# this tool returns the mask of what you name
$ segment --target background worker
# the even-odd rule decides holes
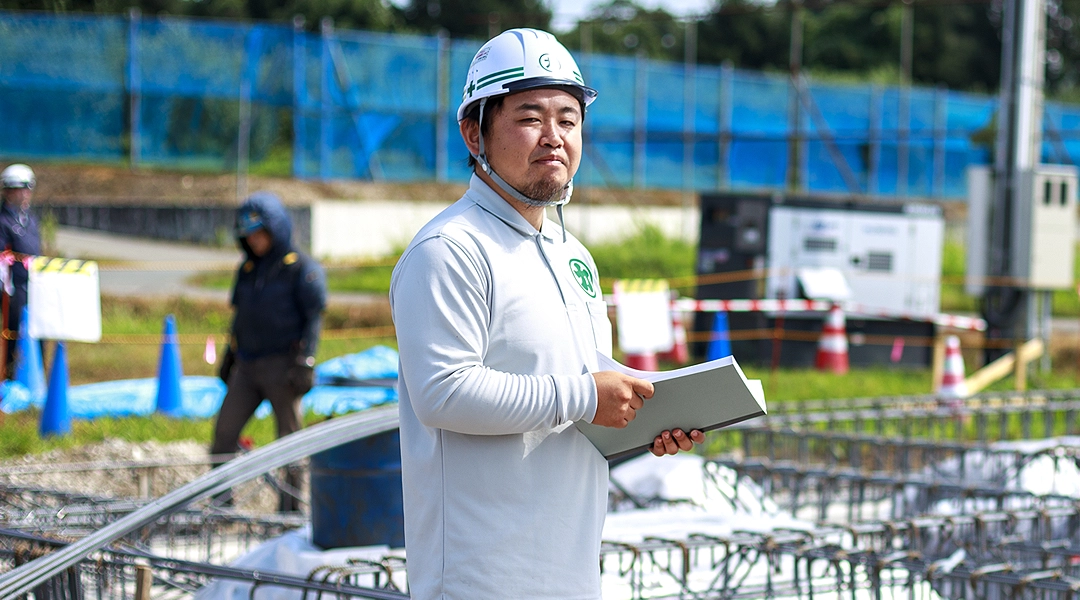
[[[238,210],[235,233],[245,258],[236,275],[231,300],[234,310],[229,344],[224,353],[219,373],[227,385],[227,392],[215,424],[211,453],[219,464],[239,450],[238,441],[242,430],[264,398],[269,400],[275,414],[278,438],[302,428],[301,397],[313,387],[315,358],[320,333],[322,312],[326,303],[325,275],[317,262],[293,247],[291,240],[292,222],[280,199],[272,193],[258,192],[249,197]],[[301,483],[299,468],[292,466],[286,469],[285,485],[289,487],[280,494],[279,511],[299,510],[298,493]]]
[[[473,159],[474,173],[465,195],[422,228],[401,256],[392,276],[390,299],[399,347],[399,404],[406,546],[410,594],[416,599],[600,599],[600,537],[607,506],[608,462],[573,424],[578,420],[624,428],[654,390],[648,381],[598,369],[597,352],[612,353],[611,328],[593,259],[582,244],[544,214],[547,206],[566,204],[580,160],[585,109],[597,93],[585,85],[572,57],[550,33],[519,28],[505,32],[486,43],[473,58],[458,115],[460,131]],[[673,454],[704,440],[703,433],[675,431],[658,434],[651,451],[656,455]]]
[[[10,297],[6,301],[6,311],[3,316],[6,349],[5,373],[8,378],[14,377],[15,355],[18,337],[22,329],[22,310],[27,305],[28,283],[28,271],[23,262],[24,257],[38,255],[40,251],[40,234],[37,220],[31,211],[31,202],[36,182],[35,174],[30,167],[24,164],[12,164],[0,172],[0,195],[2,199],[0,206],[0,247],[12,261],[9,265],[12,282]]]

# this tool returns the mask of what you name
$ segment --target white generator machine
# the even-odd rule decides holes
[[[931,344],[915,342],[933,339],[934,326],[930,319],[940,311],[940,292],[945,223],[940,207],[928,203],[843,202],[822,198],[740,193],[704,194],[701,199],[702,216],[697,271],[701,282],[696,293],[699,299],[793,299],[834,300],[865,310],[847,315],[850,364],[863,366],[894,363],[923,366],[931,364]],[[788,366],[813,366],[817,345],[812,334],[821,330],[825,315],[813,312],[733,313],[728,315],[733,351],[740,362],[778,363]],[[714,316],[700,313],[695,320],[695,331],[710,331]],[[798,332],[785,339],[783,330]]]
[[[908,203],[888,211],[862,207],[823,208],[785,205],[775,205],[770,208],[767,256],[766,298],[799,298],[808,296],[804,274],[829,269],[841,273],[850,291],[838,290],[836,294],[810,299],[831,299],[844,300],[873,310],[896,315],[933,315],[939,312],[944,222],[938,207]]]

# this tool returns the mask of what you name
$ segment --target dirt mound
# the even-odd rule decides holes
[[[139,169],[134,170],[111,166],[55,164],[31,164],[37,174],[38,184],[35,201],[40,204],[102,203],[183,205],[204,206],[237,205],[243,194],[238,192],[238,182],[235,174],[217,174]],[[448,202],[460,196],[466,186],[463,182],[438,183],[434,182],[398,183],[351,180],[313,181],[287,178],[249,176],[246,185],[247,192],[266,190],[279,194],[287,204],[302,205],[319,200],[387,200]],[[677,191],[586,188],[579,186],[575,192],[575,201],[598,204],[653,205],[678,206],[685,200],[682,193]]]
[[[147,170],[134,170],[105,166],[42,164],[33,166],[37,174],[38,186],[35,198],[38,203],[158,203],[172,205],[235,205],[239,199],[237,178],[233,175]],[[386,199],[393,198],[405,200],[444,198],[460,193],[463,186],[459,184],[383,184],[359,181],[339,181],[323,182],[281,178],[251,176],[245,185],[248,191],[266,190],[278,193],[289,204],[305,204],[322,199]]]
[[[159,497],[189,482],[209,470],[207,444],[190,440],[164,443],[156,441],[133,442],[112,438],[101,442],[68,449],[58,449],[36,455],[27,455],[5,461],[0,470],[0,485],[24,486],[100,497],[119,498]],[[235,491],[237,509],[250,513],[269,514],[276,510],[278,496],[274,489],[257,479],[238,486]]]

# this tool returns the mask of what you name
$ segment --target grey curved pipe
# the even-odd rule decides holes
[[[18,567],[0,576],[0,598],[20,597],[84,559],[91,553],[138,529],[201,499],[217,494],[272,470],[292,463],[311,455],[360,439],[395,429],[398,425],[397,405],[371,409],[341,417],[336,417],[286,436],[252,452],[237,457],[89,535],[54,552]]]

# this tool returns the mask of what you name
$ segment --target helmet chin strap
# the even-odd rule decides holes
[[[519,201],[530,206],[545,208],[549,206],[556,206],[557,213],[562,231],[563,242],[566,243],[566,230],[563,218],[563,206],[570,201],[573,189],[572,177],[563,188],[563,194],[559,200],[537,200],[524,195],[501,178],[490,165],[486,158],[485,144],[482,127],[487,98],[480,99],[478,128],[479,146],[477,155],[472,156],[480,167],[502,191]]]

